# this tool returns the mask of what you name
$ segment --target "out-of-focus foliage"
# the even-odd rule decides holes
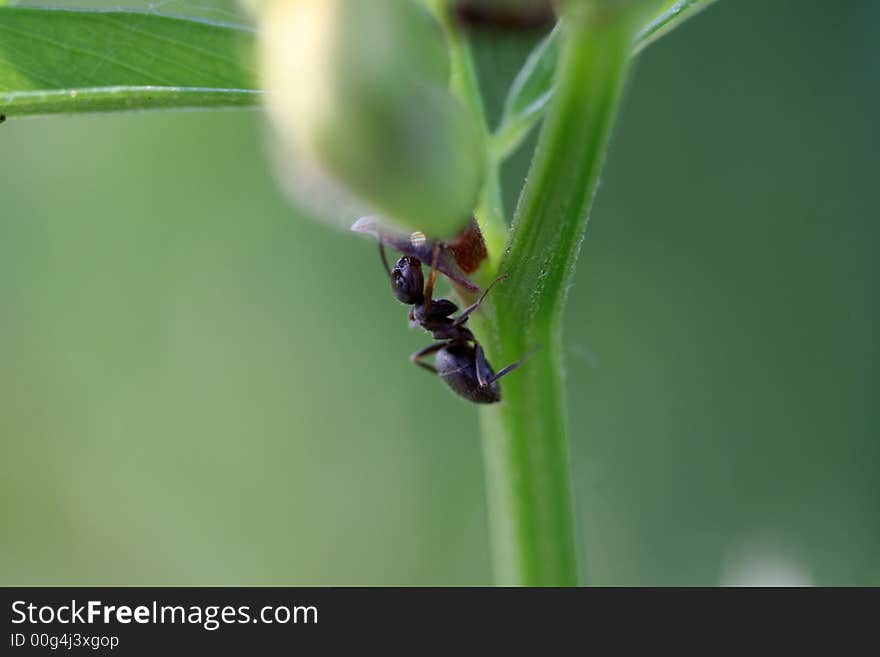
[[[448,89],[449,76],[443,34],[420,2],[394,0],[272,0],[261,7],[261,65],[270,119],[283,141],[283,148],[305,162],[305,167],[320,170],[370,207],[398,225],[440,237],[453,236],[468,222],[477,199],[484,171],[485,147],[477,123]]]
[[[302,219],[278,197],[260,143],[262,119],[253,112],[94,116],[0,124],[0,144],[7,163],[0,181],[0,491],[0,581],[5,584],[485,584],[490,581],[476,412],[405,359],[426,337],[406,329],[405,309],[392,298],[373,245]],[[880,150],[875,126],[878,10],[870,3],[843,3],[829,22],[827,2],[723,2],[644,52],[627,92],[567,312],[565,345],[576,497],[589,583],[637,584],[795,583],[880,584],[878,353],[876,174]],[[526,163],[521,156],[507,168],[506,207],[512,209]]]

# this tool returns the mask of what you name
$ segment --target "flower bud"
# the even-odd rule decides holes
[[[296,159],[332,179],[347,192],[399,227],[417,230],[442,238],[455,234],[468,222],[478,195],[484,164],[484,144],[473,118],[448,90],[448,62],[440,30],[420,5],[413,0],[264,0],[261,6],[261,65],[269,115],[283,148],[292,150]]]

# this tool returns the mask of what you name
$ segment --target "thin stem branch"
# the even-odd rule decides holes
[[[434,6],[435,12],[443,27],[447,40],[450,62],[450,85],[453,93],[473,115],[480,128],[482,140],[488,145],[489,141],[489,130],[481,95],[479,83],[469,43],[466,36],[454,19],[448,3],[442,2]],[[508,230],[504,217],[499,170],[500,164],[490,151],[487,158],[487,163],[482,190],[475,213],[486,243],[488,252],[488,263],[490,272],[496,271],[508,237]]]

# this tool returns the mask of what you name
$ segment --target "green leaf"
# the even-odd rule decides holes
[[[0,112],[11,118],[29,115],[183,107],[221,107],[253,105],[260,101],[261,92],[257,90],[255,68],[250,63],[254,39],[254,32],[241,26],[130,11],[91,11],[2,7],[0,11]]]
[[[558,27],[531,53],[511,87],[505,102],[502,119],[492,139],[492,152],[498,158],[503,158],[515,150],[542,116],[547,105],[554,93],[554,74],[558,57],[561,38]],[[640,29],[633,42],[632,50],[633,56],[711,4],[716,0],[668,0],[660,11]]]
[[[553,94],[553,79],[560,45],[559,26],[557,26],[530,54],[511,86],[504,104],[502,118],[493,138],[493,150],[500,157],[512,152],[519,145],[539,119]]]
[[[655,41],[711,5],[717,0],[668,0],[664,9],[657,14],[654,18],[644,25],[636,37],[633,48],[633,53],[636,54]]]

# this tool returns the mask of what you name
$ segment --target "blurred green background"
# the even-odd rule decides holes
[[[491,583],[477,412],[406,360],[427,338],[406,327],[406,310],[390,296],[373,244],[308,219],[283,201],[265,155],[266,129],[258,112],[166,113],[10,121],[0,127],[0,439],[2,443],[0,583],[99,585],[463,585]],[[880,3],[785,0],[724,0],[644,52],[630,82],[570,298],[565,331],[573,469],[586,584],[700,585],[751,583],[880,584],[880,415],[878,409],[877,179],[880,162]],[[522,161],[508,172],[512,182],[522,175]]]

